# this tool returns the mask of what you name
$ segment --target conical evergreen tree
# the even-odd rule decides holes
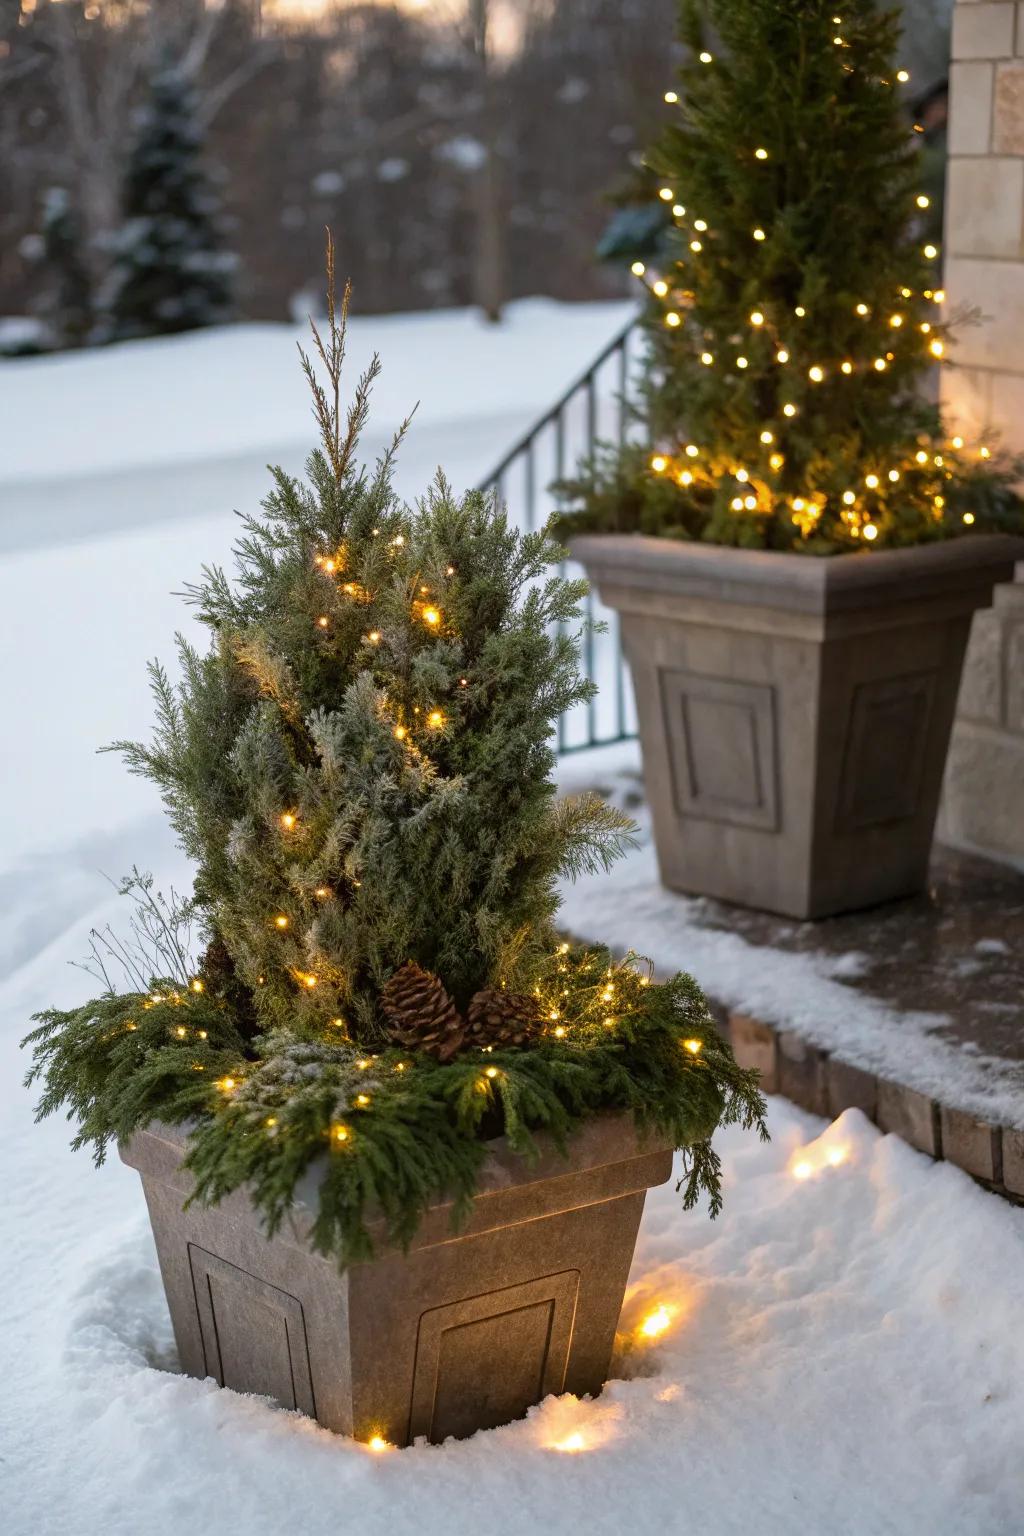
[[[91,282],[83,251],[84,239],[79,220],[64,187],[52,187],[46,191],[43,206],[42,231],[42,260],[50,280],[42,305],[42,314],[47,326],[49,344],[59,348],[79,347],[88,339],[93,323]]]
[[[674,225],[670,256],[653,272],[634,264],[650,295],[645,322],[651,346],[642,407],[648,445],[607,457],[571,489],[584,500],[577,526],[636,528],[687,538],[821,553],[905,544],[1020,521],[1020,503],[1008,488],[1009,465],[995,466],[988,445],[949,439],[925,383],[929,369],[947,354],[951,335],[938,273],[939,249],[924,232],[927,209],[916,138],[901,103],[898,14],[862,0],[683,0],[682,33],[689,54],[668,107],[672,120],[648,158]]]
[[[176,332],[221,323],[231,318],[235,257],[221,248],[218,230],[218,200],[202,166],[202,135],[199,129],[194,91],[183,69],[163,58],[155,68],[148,85],[148,99],[138,114],[123,193],[123,224],[113,242],[113,263],[105,305],[104,339],[117,340]]]
[[[278,469],[264,515],[246,520],[235,583],[213,568],[190,594],[212,637],[206,653],[180,642],[181,684],[152,668],[159,723],[152,744],[120,743],[132,768],[158,784],[183,847],[197,868],[192,910],[210,939],[204,960],[188,969],[176,941],[162,944],[176,969],[132,990],[45,1015],[31,1038],[45,1086],[41,1113],[67,1105],[98,1152],[154,1117],[197,1121],[189,1162],[205,1199],[247,1184],[271,1225],[285,1214],[304,1166],[329,1148],[339,1155],[322,1190],[317,1242],[352,1256],[366,1251],[365,1210],[375,1202],[404,1240],[434,1194],[470,1195],[483,1157],[482,1127],[503,1128],[514,1149],[529,1152],[531,1126],[564,1135],[587,1113],[625,1109],[691,1148],[686,1200],[706,1189],[716,1210],[721,1178],[709,1136],[722,1117],[764,1127],[754,1076],[740,1071],[689,977],[654,986],[636,963],[561,942],[553,927],[559,875],[603,868],[631,833],[629,819],[596,797],[556,798],[550,733],[556,716],[593,692],[579,674],[575,626],[585,585],[549,573],[562,554],[544,532],[520,535],[490,496],[455,493],[441,476],[415,507],[403,506],[392,487],[392,452],[368,473],[354,457],[378,363],[362,378],[347,416],[339,408],[345,308],[335,314],[332,271],[326,336],[315,341],[326,384],[304,357],[322,440],[303,485]]]

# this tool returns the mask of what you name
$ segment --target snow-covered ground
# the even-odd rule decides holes
[[[375,1456],[295,1416],[178,1376],[138,1179],[114,1161],[97,1174],[61,1122],[34,1127],[17,1043],[35,1009],[88,996],[91,980],[64,964],[82,953],[89,926],[117,920],[119,904],[102,879],[140,863],[163,885],[188,883],[153,793],[96,746],[149,729],[143,659],[170,655],[170,635],[189,615],[170,594],[206,560],[225,558],[235,527],[229,508],[255,506],[270,457],[298,467],[312,434],[288,328],[255,327],[71,358],[0,364],[0,549],[4,832],[0,855],[0,1165],[6,1178],[0,1216],[0,1528],[6,1536],[100,1536],[361,1531],[399,1536],[459,1532],[723,1533],[989,1536],[1020,1531],[1024,1492],[1018,1433],[1024,1401],[1024,1214],[981,1193],[953,1167],[931,1164],[851,1113],[829,1129],[773,1101],[771,1147],[733,1133],[723,1136],[728,1203],[717,1224],[681,1212],[671,1186],[651,1194],[623,1322],[627,1331],[656,1303],[667,1306],[672,1325],[658,1342],[620,1354],[615,1379],[598,1401],[547,1400],[524,1421],[456,1445]],[[376,345],[385,361],[371,452],[418,396],[425,401],[400,471],[410,494],[441,458],[456,484],[473,483],[624,322],[622,306],[565,307],[521,305],[497,332],[464,315],[355,322],[353,367]],[[605,938],[695,970],[708,985],[758,958],[688,925],[686,905],[653,905],[651,870],[632,861],[585,905]],[[794,961],[773,994],[818,1009],[820,981]],[[593,776],[578,758],[566,775]]]

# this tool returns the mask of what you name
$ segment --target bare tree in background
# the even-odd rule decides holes
[[[498,104],[492,49],[490,0],[469,0],[469,21],[476,96],[477,100],[476,135],[481,151],[480,162],[475,178],[475,208],[476,214],[474,280],[474,296],[476,302],[490,322],[500,321],[503,298],[503,235],[498,148]]]

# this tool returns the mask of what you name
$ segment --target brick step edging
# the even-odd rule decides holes
[[[805,1110],[831,1120],[849,1108],[858,1108],[884,1132],[896,1134],[916,1149],[937,1160],[949,1160],[992,1191],[1018,1203],[1024,1203],[1024,1132],[983,1120],[908,1087],[844,1062],[796,1033],[772,1026],[746,1013],[716,1008],[740,1065],[758,1070],[765,1093],[778,1093]]]

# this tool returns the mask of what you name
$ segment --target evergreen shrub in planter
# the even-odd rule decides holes
[[[549,1391],[598,1391],[605,1377],[646,1186],[669,1177],[673,1147],[685,1148],[684,1203],[720,1204],[720,1172],[710,1135],[723,1119],[765,1129],[755,1076],[739,1069],[689,977],[655,985],[638,961],[568,944],[553,929],[558,874],[605,866],[631,832],[628,821],[596,798],[556,800],[550,726],[560,712],[587,695],[571,633],[583,587],[545,573],[562,552],[543,534],[519,535],[493,500],[437,482],[411,510],[391,490],[392,449],[368,472],[353,457],[377,362],[362,379],[346,418],[338,406],[345,317],[334,313],[332,257],[328,331],[316,344],[327,383],[304,358],[322,436],[304,485],[278,471],[262,517],[246,520],[235,582],[211,568],[190,595],[212,638],[205,653],[180,642],[181,683],[152,667],[159,725],[152,745],[120,744],[134,770],[156,781],[197,876],[187,910],[165,912],[146,881],[131,881],[159,955],[147,977],[71,1010],[39,1016],[30,1080],[43,1080],[42,1115],[64,1107],[100,1161],[111,1140],[142,1175],[183,1368],[240,1389],[267,1393],[341,1431],[395,1442],[464,1433],[511,1418]],[[208,946],[194,965],[182,942],[179,918],[199,923]]]
[[[646,371],[640,409],[648,442],[603,451],[562,489],[568,507],[558,527],[620,617],[633,677],[661,874],[669,885],[802,917],[818,917],[922,888],[970,617],[1024,553],[1018,463],[948,433],[921,384],[951,344],[936,247],[927,239],[915,136],[900,103],[897,16],[866,0],[837,8],[824,0],[693,0],[682,7],[687,58],[663,136],[649,157],[675,225],[673,252],[658,273],[633,265],[648,290]]]

